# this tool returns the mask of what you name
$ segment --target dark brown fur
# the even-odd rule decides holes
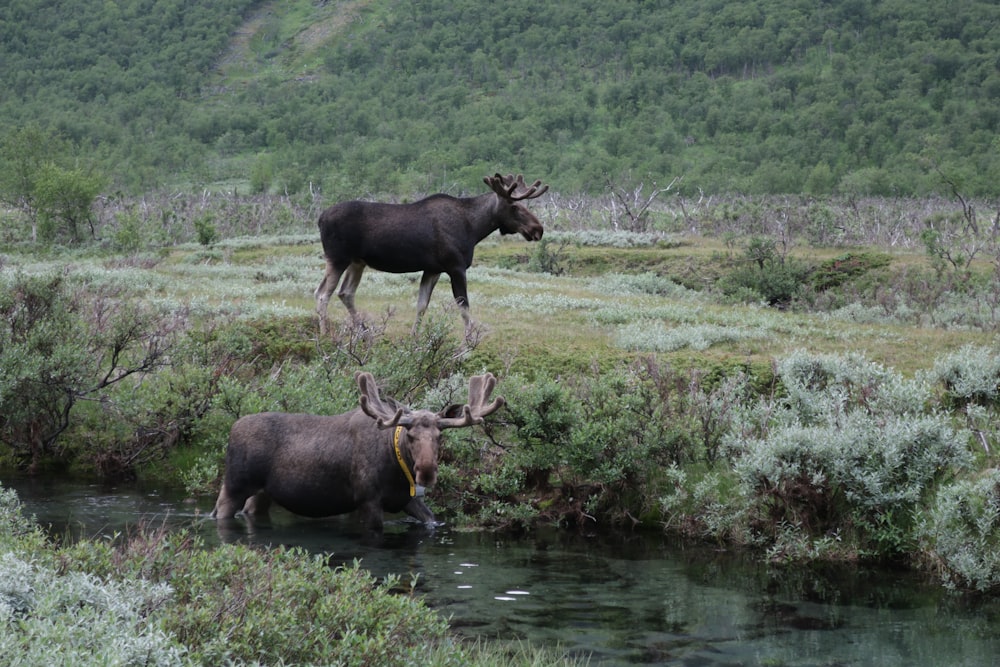
[[[399,449],[418,486],[430,487],[436,482],[438,454],[442,429],[473,425],[503,405],[502,397],[486,405],[496,380],[489,374],[470,379],[470,403],[435,413],[423,410],[413,411],[381,399],[370,374],[358,374],[362,407],[341,415],[327,416],[270,412],[245,416],[235,423],[230,434],[223,485],[211,517],[225,519],[242,512],[251,515],[266,515],[271,500],[297,514],[316,518],[357,511],[369,532],[377,534],[382,532],[383,512],[405,512],[423,522],[432,523],[435,516],[418,497],[410,497],[410,484],[396,458],[393,442],[396,427],[400,425]]]
[[[365,267],[392,273],[423,272],[418,295],[417,316],[418,324],[428,305],[431,294],[441,274],[447,274],[451,282],[453,295],[469,327],[466,271],[472,264],[475,245],[498,229],[502,235],[519,233],[531,241],[541,240],[543,227],[536,217],[517,202],[540,196],[548,189],[538,181],[528,187],[521,176],[496,176],[483,179],[494,191],[477,197],[461,198],[438,194],[410,204],[390,204],[356,201],[342,202],[328,208],[320,216],[318,224],[326,261],[326,272],[315,293],[321,332],[326,332],[329,298],[340,284],[338,295],[356,324],[359,320],[354,304],[354,296]]]

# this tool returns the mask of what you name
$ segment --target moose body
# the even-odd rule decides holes
[[[467,329],[470,325],[466,272],[472,264],[475,246],[494,231],[499,230],[501,234],[520,234],[530,241],[541,240],[543,227],[536,217],[517,202],[540,196],[549,189],[538,180],[528,187],[520,175],[516,177],[495,175],[483,179],[493,191],[470,199],[438,194],[410,204],[392,204],[352,201],[335,204],[321,213],[318,224],[326,261],[326,272],[316,291],[316,306],[322,332],[326,333],[328,301],[340,284],[338,294],[356,325],[358,317],[353,298],[365,268],[395,273],[422,272],[417,305],[417,324],[425,312],[434,288],[441,274],[449,275],[454,298],[461,310]]]
[[[491,374],[470,378],[470,404],[450,407],[439,413],[422,410],[413,411],[381,399],[371,374],[359,373],[357,379],[361,393],[361,407],[344,414],[331,416],[279,413],[259,413],[240,418],[232,428],[226,455],[225,477],[212,516],[219,519],[231,518],[241,512],[253,516],[265,516],[272,501],[297,514],[310,517],[322,517],[358,511],[367,530],[374,535],[382,532],[383,512],[405,512],[426,524],[434,522],[434,515],[416,494],[417,486],[430,487],[436,482],[438,453],[442,429],[475,425],[505,403],[501,397],[486,405],[496,381]]]

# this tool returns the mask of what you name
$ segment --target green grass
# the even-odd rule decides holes
[[[689,283],[711,283],[725,249],[718,241],[692,238],[669,248],[566,247],[561,250],[568,272],[558,276],[528,271],[526,262],[512,262],[510,258],[527,257],[538,247],[523,241],[491,240],[484,243],[468,276],[471,313],[485,334],[476,352],[487,362],[501,362],[517,370],[531,368],[571,371],[651,354],[682,367],[738,363],[765,364],[800,348],[817,353],[855,352],[907,374],[931,367],[937,357],[968,344],[990,346],[995,336],[983,330],[855,321],[832,314],[804,314],[755,305],[723,305],[700,292],[674,286],[660,289],[686,272]],[[38,258],[9,252],[3,270],[33,273],[66,270],[86,277],[90,283],[141,286],[146,299],[166,309],[185,309],[207,316],[219,311],[238,313],[245,318],[309,318],[314,312],[313,292],[323,275],[321,247],[304,235],[231,239],[207,248],[193,244],[175,247],[149,269],[94,256]],[[389,332],[404,332],[413,325],[419,274],[394,275],[367,270],[356,295],[357,308],[368,317],[379,320],[390,312]],[[448,277],[443,276],[432,297],[430,313],[453,321],[456,333],[461,331],[461,319],[453,304]],[[918,252],[893,254],[893,262],[909,266],[927,262]],[[328,311],[333,322],[347,322],[347,312],[335,298]],[[801,254],[816,259],[835,257],[844,251],[809,249]]]

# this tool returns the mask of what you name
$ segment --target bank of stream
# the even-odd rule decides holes
[[[360,562],[376,576],[395,574],[448,619],[459,635],[504,641],[524,641],[560,648],[574,655],[590,656],[590,664],[715,666],[756,665],[991,666],[1000,652],[1000,600],[955,594],[915,573],[862,567],[774,569],[753,558],[700,545],[683,544],[657,534],[572,533],[552,528],[517,536],[455,531],[446,525],[430,531],[401,520],[390,521],[380,545],[366,545],[350,517],[307,521],[276,509],[270,524],[251,527],[241,520],[224,529],[206,517],[211,501],[192,503],[170,492],[130,487],[113,488],[43,479],[3,479],[3,485],[17,490],[27,513],[54,532],[76,538],[112,535],[138,525],[187,527],[211,544],[239,541],[262,545],[292,545],[331,555],[331,564]]]

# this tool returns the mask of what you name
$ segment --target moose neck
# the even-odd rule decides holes
[[[481,241],[500,228],[500,210],[503,204],[495,193],[488,193],[467,199],[475,213],[469,218],[471,230],[475,237],[477,243]]]

